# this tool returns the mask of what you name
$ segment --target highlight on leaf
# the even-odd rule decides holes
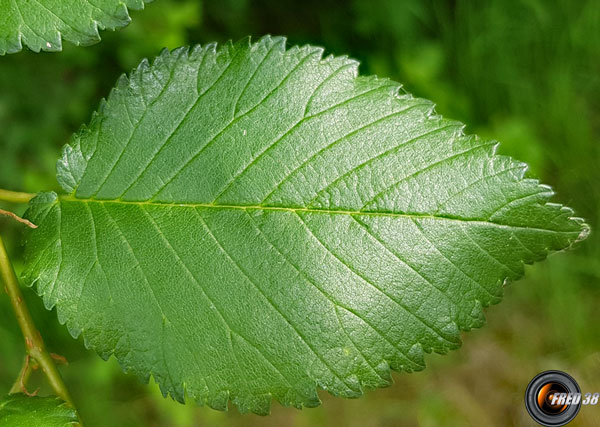
[[[90,45],[100,41],[99,30],[109,29],[113,30],[126,26],[130,21],[128,9],[139,10],[144,9],[144,3],[152,1],[150,0],[73,0],[66,2],[62,0],[40,0],[25,2],[21,0],[0,0],[0,10],[2,14],[0,21],[0,55],[22,51],[23,45],[35,52],[44,51],[61,51],[63,39],[78,45]]]
[[[105,359],[114,355],[125,369],[146,380],[153,375],[164,393],[183,403],[185,398],[223,410],[230,399],[243,412],[268,413],[272,399],[296,408],[319,405],[318,388],[343,397],[359,397],[365,389],[391,385],[390,370],[410,372],[425,368],[424,353],[444,353],[461,345],[460,333],[484,324],[483,308],[501,301],[504,283],[522,277],[524,265],[544,259],[550,252],[566,249],[587,235],[589,228],[568,208],[549,202],[553,191],[524,175],[526,164],[496,154],[496,143],[464,134],[462,124],[435,115],[432,102],[412,97],[391,80],[358,75],[358,63],[346,57],[323,56],[323,48],[308,46],[286,48],[284,38],[266,36],[262,40],[165,50],[151,64],[145,61],[127,77],[122,77],[89,123],[65,146],[56,175],[66,194],[42,193],[31,201],[27,217],[40,227],[27,235],[25,281],[43,297],[46,307],[56,307],[60,321]]]

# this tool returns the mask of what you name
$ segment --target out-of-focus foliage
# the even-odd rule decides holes
[[[334,54],[347,54],[362,61],[361,73],[385,75],[403,83],[410,92],[436,101],[439,114],[471,124],[468,131],[501,141],[500,152],[530,163],[532,175],[553,186],[564,201],[597,230],[600,196],[600,3],[593,0],[492,0],[488,1],[356,0],[342,3],[334,1],[228,0],[221,1],[163,0],[148,4],[144,12],[133,12],[130,26],[115,33],[104,32],[102,43],[82,50],[65,43],[63,54],[22,53],[0,58],[0,188],[29,191],[56,190],[54,163],[61,147],[88,117],[122,73],[130,70],[143,57],[155,57],[162,47],[238,39],[246,35],[285,34],[291,44],[306,43],[324,45]],[[583,390],[600,391],[600,311],[600,233],[593,233],[579,249],[527,269],[526,279],[506,288],[506,303],[492,308],[488,327],[465,336],[463,349],[444,357],[428,356],[429,369],[421,373],[396,375],[396,386],[371,392],[359,400],[332,399],[324,393],[321,408],[299,411],[274,406],[271,417],[239,416],[235,409],[225,414],[163,399],[156,385],[147,386],[122,373],[116,361],[103,362],[57,324],[55,312],[43,312],[41,301],[26,289],[26,294],[51,350],[65,355],[71,364],[62,371],[89,426],[318,425],[378,426],[383,425],[533,425],[524,409],[523,394],[529,379],[544,369],[563,369],[575,376]],[[17,374],[23,353],[22,340],[5,297],[0,297],[0,383],[7,391]],[[20,229],[0,217],[0,230],[9,242],[11,251],[20,270]],[[600,408],[584,407],[572,425],[589,426],[600,424]]]

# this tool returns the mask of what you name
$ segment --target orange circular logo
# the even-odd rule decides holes
[[[576,381],[569,375],[561,371],[545,371],[533,378],[527,387],[525,395],[525,402],[526,408],[531,417],[542,426],[562,426],[573,420],[580,410],[581,404],[581,391]]]

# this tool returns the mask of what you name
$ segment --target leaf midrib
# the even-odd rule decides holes
[[[418,213],[375,211],[355,211],[339,209],[329,209],[252,205],[238,205],[203,203],[175,203],[140,201],[109,200],[78,198],[71,195],[62,195],[57,198],[57,202],[116,204],[140,206],[157,206],[232,210],[242,210],[247,211],[252,210],[297,213],[336,215],[367,216],[401,218],[414,219],[430,219],[444,221],[490,226],[507,230],[526,230],[551,233],[580,235],[580,231],[572,231],[548,229],[539,227],[521,226],[506,224],[495,222],[480,218],[465,218],[456,216],[437,214],[433,215],[429,214]]]

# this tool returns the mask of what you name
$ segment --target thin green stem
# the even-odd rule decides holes
[[[20,192],[16,192],[8,190],[0,189],[0,201],[3,201],[13,203],[28,203],[35,195],[35,194]]]
[[[39,332],[36,328],[30,313],[25,303],[16,275],[8,257],[6,249],[0,236],[0,276],[5,285],[5,289],[8,294],[18,322],[25,340],[27,354],[32,359],[36,361],[46,376],[49,383],[56,395],[68,403],[71,407],[75,408],[73,401],[51,356],[46,349],[42,338]],[[20,376],[21,378],[23,373],[27,374],[27,362],[22,370]]]

